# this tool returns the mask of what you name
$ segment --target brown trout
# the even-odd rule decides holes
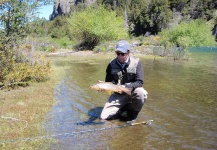
[[[111,82],[100,82],[91,86],[90,87],[90,88],[98,91],[102,91],[115,92],[120,93],[120,94],[124,92],[125,93],[128,95],[132,95],[131,94],[132,89],[131,89],[117,85],[116,85]]]

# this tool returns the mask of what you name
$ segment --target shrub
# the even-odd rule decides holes
[[[15,55],[13,52],[14,51],[0,51],[0,89],[5,88],[20,86],[27,86],[31,81],[35,81],[39,82],[47,80],[49,77],[51,67],[49,61],[47,61],[43,58],[40,56],[36,56],[34,57],[34,61],[27,60],[22,62],[16,62]]]
[[[173,28],[161,30],[163,31],[159,33],[160,37],[160,44],[164,46],[165,47],[165,51],[171,51],[175,49],[179,50],[177,51],[182,51],[187,52],[188,47],[197,46],[211,46],[215,45],[215,39],[211,32],[211,28],[209,28],[206,24],[206,22],[207,21],[199,19],[201,20],[193,20],[190,22],[189,23],[185,21],[180,23],[180,25],[172,27]],[[174,59],[179,57],[175,56],[174,55]],[[178,52],[179,55],[182,52]],[[178,47],[179,48],[174,48],[174,47]]]
[[[161,30],[163,31],[159,34],[161,38],[161,44],[165,44],[163,43],[168,42],[175,44],[177,46],[185,46],[183,45],[192,46],[211,46],[215,45],[215,40],[213,35],[212,37],[211,29],[206,24],[205,20],[192,20],[190,23],[186,22],[181,22],[180,25],[174,27],[168,30],[169,29]],[[188,39],[184,41],[186,42],[180,42],[184,40],[182,39]],[[183,40],[180,40],[181,39]]]
[[[116,13],[112,11],[113,12],[110,12],[106,10],[101,6],[100,5],[97,9],[90,7],[83,11],[74,13],[69,19],[69,22],[71,26],[70,29],[74,40],[78,42],[78,47],[81,48],[81,47],[86,48],[92,49],[98,44],[103,41],[110,40],[116,40],[126,38],[128,35],[127,30],[124,26],[124,19],[121,17],[117,17]]]

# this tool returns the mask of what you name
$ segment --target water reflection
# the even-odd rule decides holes
[[[64,64],[72,67],[66,70],[67,74],[60,84],[56,87],[55,96],[57,103],[52,110],[47,116],[46,127],[47,134],[51,134],[72,133],[65,137],[57,136],[58,143],[51,146],[51,149],[118,149],[199,149],[216,149],[217,145],[217,132],[216,128],[217,122],[216,116],[217,112],[217,103],[216,99],[217,95],[217,68],[212,63],[202,64],[200,62],[207,62],[200,57],[200,61],[175,61],[165,58],[149,59],[146,57],[141,57],[145,73],[145,83],[144,87],[149,93],[149,97],[141,112],[138,117],[138,122],[151,119],[155,120],[151,126],[146,126],[142,125],[123,128],[118,128],[102,131],[101,129],[106,127],[123,125],[124,123],[117,120],[111,121],[103,121],[98,118],[109,95],[93,91],[87,88],[98,80],[104,80],[106,65],[112,58],[100,59],[96,59],[91,61],[69,61]],[[83,132],[80,134],[72,135],[73,132],[85,131],[99,129],[99,131],[93,132]],[[217,60],[213,57],[217,56],[215,52],[210,60]]]

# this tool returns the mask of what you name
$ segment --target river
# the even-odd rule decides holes
[[[187,61],[175,61],[171,58],[161,57],[138,56],[142,61],[145,74],[145,82],[144,87],[148,92],[148,99],[145,104],[138,117],[137,122],[149,120],[154,120],[151,125],[124,126],[125,123],[118,120],[104,121],[99,119],[100,113],[108,97],[108,93],[98,93],[90,89],[89,86],[97,82],[97,80],[104,80],[105,74],[105,69],[108,63],[114,55],[101,54],[103,56],[89,57],[83,57],[55,58],[55,65],[65,68],[64,76],[61,82],[57,86],[54,92],[57,103],[47,115],[45,123],[45,130],[48,136],[52,136],[58,141],[52,145],[50,149],[79,150],[83,149],[106,150],[133,150],[151,149],[155,150],[162,149],[170,150],[174,149],[215,150],[217,146],[217,120],[216,116],[217,112],[217,48],[190,48],[191,58]]]

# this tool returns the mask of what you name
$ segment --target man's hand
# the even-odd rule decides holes
[[[118,91],[117,92],[117,93],[122,94],[122,91],[120,90]]]
[[[127,86],[123,85],[120,85],[120,86],[125,88]]]
[[[121,90],[117,91],[117,93],[122,94],[123,92],[124,91]],[[124,87],[125,87],[125,85],[119,85],[117,86]]]

